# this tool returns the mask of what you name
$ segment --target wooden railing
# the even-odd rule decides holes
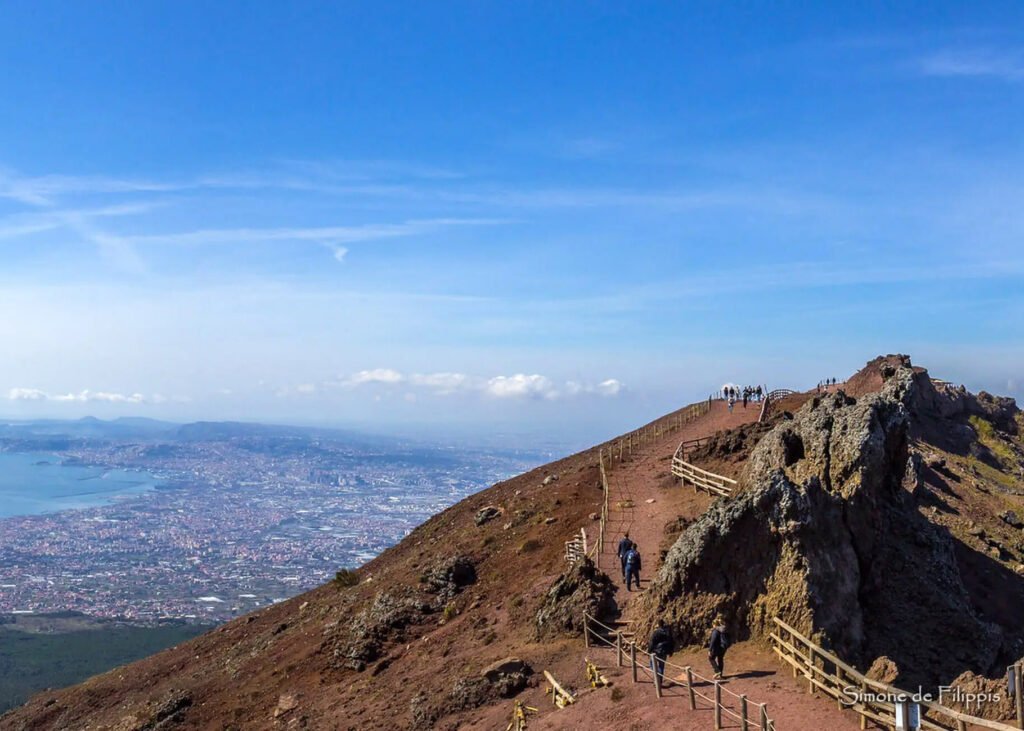
[[[770,635],[774,652],[792,668],[794,679],[802,676],[807,681],[809,692],[820,691],[836,700],[840,709],[850,709],[861,715],[861,728],[866,729],[868,719],[891,729],[896,727],[896,701],[900,699],[912,699],[914,694],[869,678],[833,654],[827,651],[778,618],[773,618],[777,630]],[[1017,731],[1018,727],[1001,722],[970,716],[938,703],[920,698],[921,720],[921,728],[930,731],[968,731],[971,727],[1001,731]]]
[[[687,424],[704,415],[711,409],[710,399],[692,405],[661,418],[623,436],[600,445],[598,449],[599,463],[602,456],[607,459],[607,465],[609,469],[614,465],[623,461],[650,442],[680,429]]]
[[[763,731],[775,731],[774,721],[769,718],[766,704],[753,702],[744,694],[735,693],[719,680],[708,679],[695,672],[691,666],[680,666],[666,659],[664,663],[664,673],[655,673],[651,654],[638,647],[632,633],[608,626],[585,612],[584,617],[584,638],[586,647],[597,646],[616,650],[617,667],[629,666],[632,682],[637,684],[640,672],[652,679],[656,698],[663,698],[665,688],[676,687],[686,691],[690,710],[698,710],[698,699],[707,703],[713,712],[714,729],[723,729],[723,717],[727,716],[739,722],[741,730],[759,729]],[[696,689],[695,681],[700,681],[701,687],[714,688],[711,696],[705,695]],[[670,670],[676,670],[676,677],[663,677]]]
[[[575,564],[588,554],[588,548],[587,537],[585,529],[581,528],[578,534],[572,539],[565,542],[565,557],[568,563]]]
[[[773,403],[778,400],[790,395],[798,393],[790,389],[780,388],[768,392],[763,400],[758,421],[762,422],[770,415]]]
[[[677,430],[709,412],[710,400],[697,403],[650,423],[619,438],[603,444],[598,447],[597,461],[603,493],[603,500],[597,537],[583,552],[599,568],[603,551],[609,515],[609,501],[610,487],[608,475],[614,464],[622,462],[651,441],[660,438]],[[570,558],[569,542],[566,542],[566,560],[571,564],[577,562],[579,557]]]
[[[702,489],[713,495],[727,497],[731,494],[733,487],[737,484],[736,480],[704,470],[684,460],[682,456],[685,452],[684,444],[680,444],[673,458],[671,471],[673,475],[680,478],[684,486],[688,482],[694,486],[694,490]]]

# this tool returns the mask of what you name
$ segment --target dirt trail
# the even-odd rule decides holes
[[[686,425],[681,429],[647,444],[621,465],[617,463],[609,470],[609,519],[600,567],[616,580],[619,587],[617,598],[625,620],[630,619],[630,605],[637,592],[627,592],[616,551],[619,540],[628,530],[632,539],[639,547],[642,559],[641,586],[646,587],[659,565],[661,547],[666,538],[665,525],[681,516],[691,520],[702,514],[711,503],[711,497],[703,491],[695,493],[692,487],[682,488],[678,479],[671,476],[671,458],[681,441],[708,436],[720,430],[732,428],[757,420],[761,404],[750,403],[745,410],[740,401],[730,413],[725,402],[713,400],[710,412]],[[633,508],[624,507],[632,500]]]
[[[671,458],[681,441],[708,436],[718,431],[757,421],[761,404],[736,404],[731,414],[725,402],[715,401],[709,413],[673,433],[651,443],[609,471],[610,499],[609,522],[601,566],[619,585],[617,597],[625,623],[631,620],[635,603],[641,592],[627,592],[616,553],[617,543],[627,529],[640,549],[643,563],[642,588],[659,568],[661,550],[666,543],[665,525],[681,516],[691,521],[703,513],[713,500],[708,494],[681,487],[678,479],[671,476]],[[614,648],[592,647],[588,652],[622,696],[615,702],[607,689],[583,690],[587,700],[557,713],[546,713],[537,719],[540,729],[569,729],[588,727],[599,717],[604,728],[621,726],[632,729],[707,729],[713,727],[713,712],[708,703],[698,700],[697,710],[690,710],[687,689],[672,684],[665,688],[663,701],[656,701],[650,673],[640,672],[637,684],[633,684],[628,666],[617,668]],[[740,643],[729,650],[724,687],[736,694],[748,694],[752,719],[756,710],[752,703],[765,703],[779,731],[825,728],[840,731],[860,729],[857,715],[839,710],[834,703],[809,695],[806,688],[786,674],[770,651],[753,643]],[[712,677],[703,648],[681,648],[669,660],[680,667],[691,666],[700,676]],[[694,685],[696,691],[713,698],[713,685],[698,680]],[[723,729],[740,728],[739,722],[727,716],[723,719]],[[668,678],[686,679],[680,671],[670,669],[665,672]],[[646,638],[637,638],[637,644],[645,650]],[[739,703],[725,691],[724,696],[733,703]]]

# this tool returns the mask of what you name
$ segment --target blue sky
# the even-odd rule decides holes
[[[167,418],[239,418],[402,427],[433,424],[533,428],[572,437],[612,431],[699,397],[726,380],[798,387],[851,372],[879,352],[908,352],[938,376],[1018,397],[1024,380],[1024,213],[1024,7],[1011,3],[864,3],[811,7],[774,3],[394,3],[385,8],[353,3],[6,3],[0,11],[0,256],[0,414],[10,417],[142,414]]]

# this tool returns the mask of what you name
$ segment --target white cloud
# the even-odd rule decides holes
[[[414,374],[409,381],[414,385],[424,387],[435,391],[439,394],[444,395],[472,387],[471,379],[465,374],[445,372],[428,374]]]
[[[136,404],[147,403],[146,397],[139,393],[123,394],[114,392],[83,390],[77,393],[53,394],[38,389],[26,388],[11,388],[8,393],[8,400],[46,401],[61,402],[98,402],[128,404]],[[158,396],[153,399],[155,403],[161,403],[164,399]]]
[[[607,379],[599,384],[596,389],[596,392],[605,396],[616,396],[620,394],[624,388],[624,384],[616,379]]]
[[[48,399],[48,395],[44,392],[38,389],[24,388],[11,388],[8,393],[8,400],[14,400],[37,401]]]
[[[921,60],[920,65],[923,73],[930,76],[949,77],[986,77],[1009,81],[1024,81],[1024,57],[1020,54],[1010,54],[988,50],[971,50],[969,51],[946,51],[934,54]]]
[[[357,372],[333,382],[348,388],[379,385],[392,386],[400,384],[429,391],[440,396],[458,393],[475,393],[501,399],[514,399],[519,398],[552,400],[557,398],[593,395],[612,397],[620,395],[624,389],[622,382],[613,378],[602,381],[598,385],[569,381],[560,387],[555,381],[541,374],[529,374],[499,375],[488,378],[480,378],[457,372],[415,373],[407,376],[398,370],[387,368],[379,368]]]
[[[348,252],[348,248],[341,246],[333,246],[332,249],[334,259],[339,263],[343,263]]]
[[[386,368],[376,368],[378,369],[365,370],[357,372],[341,380],[340,384],[347,387],[354,387],[371,384],[397,384],[405,382],[405,376],[398,371]]]
[[[553,383],[547,377],[537,374],[516,374],[511,376],[497,376],[488,380],[485,387],[485,391],[488,395],[498,398],[520,398],[525,397],[554,399],[559,395]]]

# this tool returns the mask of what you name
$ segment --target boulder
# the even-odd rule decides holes
[[[584,611],[596,618],[607,621],[618,611],[613,598],[617,588],[609,576],[597,569],[589,558],[584,557],[580,562],[558,577],[548,591],[535,615],[535,630],[537,639],[565,636],[581,637],[583,630],[583,617]]]
[[[1024,529],[1024,522],[1020,519],[1015,511],[1007,510],[1000,514],[999,517],[1002,521],[1015,528],[1020,529]]]
[[[503,514],[501,508],[491,505],[489,505],[477,511],[475,518],[475,525],[480,526]]]
[[[496,682],[503,676],[507,676],[515,674],[525,675],[529,675],[533,673],[532,668],[525,662],[519,658],[510,656],[495,662],[485,668],[480,674],[490,682]]]
[[[865,663],[884,654],[900,667],[901,681],[912,685],[938,677],[952,678],[967,668],[992,668],[1001,644],[1001,631],[977,615],[960,574],[952,537],[921,514],[904,487],[907,477],[912,407],[933,397],[934,389],[926,374],[896,362],[885,372],[881,390],[855,400],[840,392],[812,398],[788,421],[783,421],[759,441],[748,461],[734,498],[716,501],[671,547],[646,596],[645,615],[636,628],[639,636],[647,636],[656,618],[669,620],[681,644],[704,643],[717,613],[732,621],[738,640],[748,636],[764,638],[773,630],[776,615],[852,663]],[[946,638],[942,654],[931,650],[935,636]]]

